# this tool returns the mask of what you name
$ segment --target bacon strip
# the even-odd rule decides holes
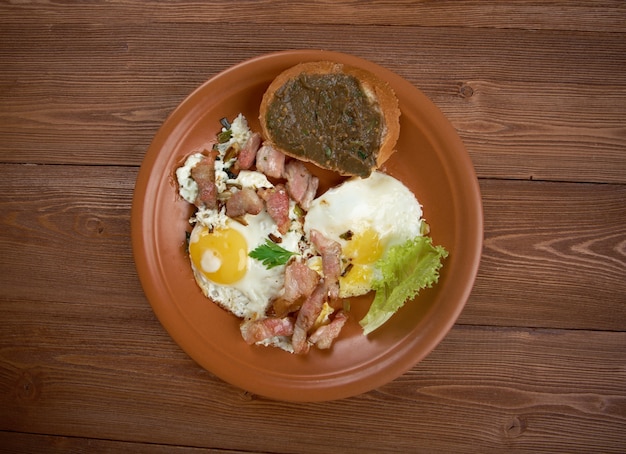
[[[307,297],[313,292],[319,281],[320,277],[318,273],[307,266],[304,262],[293,261],[285,268],[285,276],[284,293],[283,298],[289,301],[294,301],[303,296]]]
[[[217,208],[217,188],[215,184],[215,160],[218,153],[213,149],[208,155],[203,157],[191,170],[191,176],[198,186],[198,194],[195,201],[195,205],[200,207],[204,206],[210,209],[214,209]]]
[[[320,279],[320,275],[302,262],[292,261],[287,266],[285,270],[284,293],[281,297],[273,302],[273,308],[276,316],[283,316],[291,312],[298,310],[303,300],[313,293]]]
[[[293,318],[289,317],[280,318],[276,317],[269,317],[252,321],[248,320],[243,322],[240,326],[241,333],[245,341],[250,345],[277,336],[289,336],[293,334],[294,326],[294,322]]]
[[[227,201],[226,204],[226,215],[232,218],[240,217],[248,213],[255,215],[260,213],[263,208],[263,200],[259,197],[254,189],[246,187],[241,190],[233,193]]]
[[[240,151],[237,159],[238,169],[249,169],[253,165],[259,149],[261,142],[261,135],[258,133],[253,133],[249,138],[245,144]]]
[[[320,232],[311,228],[310,235],[311,241],[320,253],[322,260],[322,268],[324,276],[324,284],[332,301],[339,297],[339,279],[341,272],[341,245],[333,240],[327,238]]]
[[[284,176],[287,180],[286,187],[288,192],[291,196],[304,210],[308,210],[312,201],[315,197],[319,184],[319,179],[311,174],[304,164],[300,161],[296,160],[291,160],[285,165]]]
[[[268,144],[263,144],[257,152],[256,161],[256,168],[267,176],[275,178],[281,178],[283,175],[285,160],[285,155]]]
[[[323,281],[320,281],[311,295],[305,301],[299,311],[296,320],[292,337],[292,343],[295,353],[299,354],[303,354],[308,352],[310,345],[307,341],[308,332],[313,326],[323,307],[327,292]]]
[[[343,327],[349,316],[341,309],[335,316],[333,320],[328,324],[320,326],[309,338],[309,342],[316,345],[320,349],[329,349]]]
[[[288,231],[290,223],[289,216],[289,197],[283,185],[279,184],[272,188],[271,189],[263,188],[258,191],[259,196],[266,202],[266,208],[268,213],[276,223],[281,234],[284,234]]]

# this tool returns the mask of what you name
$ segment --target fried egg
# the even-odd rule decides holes
[[[280,247],[298,254],[303,233],[301,218],[296,212],[295,202],[291,202],[289,213],[291,221],[290,229],[285,235],[281,235],[274,221],[264,208],[258,215],[247,214],[235,221],[226,215],[225,208],[211,209],[200,206],[190,220],[194,227],[189,237],[188,252],[195,279],[205,296],[240,318],[253,319],[264,317],[268,306],[283,290],[285,265],[268,269],[260,261],[249,257],[249,253],[262,244],[270,237],[281,240]],[[229,171],[234,162],[234,158],[226,160],[226,152],[232,146],[243,147],[251,134],[246,119],[240,113],[230,125],[230,139],[215,145],[218,155],[215,161],[215,183],[219,197],[228,197],[228,192],[236,191],[240,188],[250,188],[255,190],[275,187],[262,172],[250,170],[240,170],[235,178]],[[198,186],[191,176],[192,170],[203,158],[203,154],[198,152],[187,157],[183,165],[176,170],[180,196],[189,203],[194,203],[198,193]]]
[[[376,278],[375,262],[384,256],[390,248],[422,234],[422,208],[415,196],[401,181],[381,172],[373,172],[368,178],[351,178],[340,185],[329,190],[313,201],[309,210],[305,217],[304,230],[307,237],[312,229],[318,230],[326,237],[338,242],[342,248],[342,265],[343,271],[340,281],[340,291],[339,296],[343,298],[365,294],[371,290],[372,280]]]
[[[284,283],[284,265],[268,269],[259,261],[248,256],[251,251],[263,244],[270,235],[280,237],[275,223],[265,210],[256,215],[245,214],[244,221],[247,225],[226,217],[220,225],[212,227],[198,221],[189,236],[189,256],[195,279],[205,295],[240,318],[255,319],[264,317],[269,303],[281,293]],[[303,230],[297,228],[297,221],[293,221],[291,230],[282,236],[281,247],[295,253],[299,252],[299,243]]]

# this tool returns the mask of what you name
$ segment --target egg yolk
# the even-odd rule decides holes
[[[384,248],[382,243],[376,231],[369,227],[364,230],[353,235],[352,237],[343,248],[342,252],[344,256],[350,260],[351,267],[347,273],[340,278],[340,288],[348,289],[369,288],[373,273],[373,265],[382,255]]]
[[[378,260],[382,256],[383,248],[380,239],[376,231],[369,227],[362,231],[358,232],[352,236],[351,240],[349,240],[343,250],[344,256],[351,258],[354,264],[371,264]]]
[[[243,278],[247,271],[248,255],[248,249],[246,240],[242,234],[236,230],[229,228],[215,229],[211,233],[206,227],[193,233],[189,246],[189,253],[194,266],[210,280],[218,284],[226,285],[234,283]]]

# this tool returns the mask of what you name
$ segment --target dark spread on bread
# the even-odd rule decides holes
[[[265,122],[274,142],[278,147],[296,152],[305,159],[317,163],[323,167],[336,167],[344,169],[354,175],[368,176],[376,163],[376,154],[381,144],[383,121],[379,106],[370,100],[364,92],[359,81],[355,77],[341,73],[321,74],[304,74],[290,80],[277,90],[269,106]]]

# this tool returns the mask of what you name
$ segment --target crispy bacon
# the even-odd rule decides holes
[[[275,178],[280,178],[283,176],[285,160],[285,155],[281,152],[277,150],[272,146],[264,143],[257,152],[256,159],[256,168],[267,176]]]
[[[198,194],[195,201],[195,205],[201,207],[203,206],[214,210],[217,206],[217,188],[215,184],[215,161],[217,154],[216,150],[212,150],[197,163],[191,170],[191,176],[198,186]]]
[[[315,289],[320,279],[319,274],[301,262],[293,261],[287,265],[285,270],[284,291],[284,295],[273,302],[273,308],[276,316],[283,316],[300,308],[302,301],[308,297]]]
[[[240,326],[241,332],[244,339],[249,345],[277,336],[289,336],[293,334],[294,324],[293,318],[289,317],[277,318],[279,317],[269,317],[252,321],[248,320],[243,322]]]
[[[261,143],[261,135],[258,133],[253,133],[242,148],[239,153],[237,161],[238,169],[249,169],[254,163],[256,157]]]
[[[259,197],[254,189],[246,187],[238,191],[233,193],[227,201],[226,204],[226,212],[227,216],[234,218],[242,216],[248,213],[255,215],[260,213],[263,208],[263,200]]]
[[[320,281],[313,292],[304,302],[298,313],[296,320],[292,337],[292,343],[295,353],[300,354],[307,353],[311,345],[307,341],[308,332],[313,326],[323,307],[327,292],[323,281]]]
[[[284,234],[288,231],[290,223],[289,216],[289,197],[283,185],[279,184],[272,188],[265,188],[259,189],[258,194],[266,202],[266,208],[268,213],[276,223],[281,234]]]
[[[304,262],[293,261],[285,268],[285,276],[284,293],[283,298],[290,301],[294,301],[302,296],[307,297],[313,292],[319,281],[320,277],[318,273],[307,266]]]
[[[315,197],[319,184],[319,179],[311,174],[304,164],[300,161],[296,160],[291,160],[285,165],[284,176],[287,180],[286,187],[288,192],[291,196],[303,209],[308,210],[312,201]]]
[[[343,327],[349,316],[341,309],[335,316],[333,320],[329,323],[321,326],[310,335],[309,342],[316,345],[320,349],[329,349]]]
[[[322,258],[322,268],[324,276],[324,282],[331,300],[337,299],[339,295],[339,279],[341,272],[341,245],[333,240],[326,238],[322,233],[315,229],[311,229],[310,234],[311,241],[319,252]]]

